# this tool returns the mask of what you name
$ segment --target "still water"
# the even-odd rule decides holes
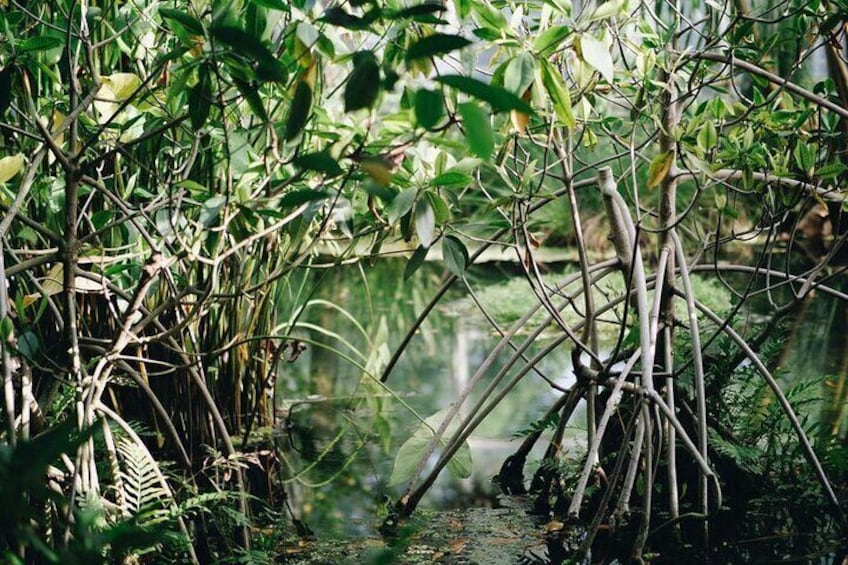
[[[414,337],[383,388],[376,382],[391,353],[398,347],[415,318],[442,283],[445,273],[439,266],[427,264],[406,282],[403,277],[404,261],[382,261],[373,267],[350,266],[310,274],[314,279],[293,295],[290,315],[298,314],[297,333],[307,347],[299,358],[288,365],[278,384],[279,415],[286,423],[281,439],[284,446],[287,486],[296,513],[320,535],[371,535],[385,513],[385,504],[395,502],[406,484],[389,484],[396,454],[423,419],[452,404],[499,338],[469,296],[469,292],[458,284],[441,302]],[[538,367],[542,376],[529,372],[468,440],[474,465],[470,479],[456,479],[446,469],[421,503],[424,508],[450,508],[492,505],[500,489],[490,481],[517,446],[523,431],[540,418],[559,395],[546,380],[563,389],[575,382],[567,343],[547,355]],[[818,420],[844,439],[846,428],[845,376],[848,365],[848,310],[843,303],[818,297],[805,304],[789,328],[780,360],[784,387],[814,379],[824,401],[806,405],[804,418]],[[834,545],[831,533],[815,538],[817,531],[832,531],[833,521],[815,508],[789,509],[757,504],[745,510],[753,517],[743,524],[728,516],[714,529],[731,537],[744,531],[746,539],[716,548],[715,558],[754,560],[763,550],[773,557],[806,554],[812,561],[831,562],[836,554],[829,551],[813,558],[809,544]],[[504,329],[533,305],[534,296],[511,266],[484,265],[470,277],[475,296]],[[586,416],[582,407],[571,421],[567,438],[579,438]],[[769,311],[769,304],[753,302],[748,314],[752,320]],[[545,446],[541,441],[524,475],[531,476]],[[566,440],[566,449],[578,457],[582,446],[579,439]],[[305,297],[301,289],[315,287],[317,292]],[[495,365],[506,361],[508,351]],[[545,338],[533,347],[544,347]],[[556,268],[549,275],[556,280]]]

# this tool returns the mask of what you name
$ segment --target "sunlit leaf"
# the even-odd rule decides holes
[[[503,83],[505,89],[520,96],[528,89],[534,80],[535,66],[535,62],[534,58],[530,53],[522,52],[511,60],[507,65],[504,74]]]
[[[573,112],[569,91],[558,69],[547,61],[543,59],[541,70],[543,84],[553,104],[557,117],[567,128],[571,129],[575,128],[576,124],[575,118]]]
[[[629,6],[629,0],[609,0],[600,4],[599,4],[588,19],[589,22],[597,21],[610,18],[625,13]]]
[[[131,73],[114,73],[102,78],[104,84],[108,86],[113,96],[113,100],[118,102],[126,100],[136,93],[142,82],[138,75]]]
[[[818,168],[815,172],[816,177],[824,179],[830,179],[835,178],[845,173],[848,168],[842,163],[836,162],[832,162]]]
[[[432,242],[435,229],[435,215],[432,207],[427,199],[419,199],[416,205],[415,212],[415,228],[420,244],[425,247],[429,248]]]
[[[387,207],[388,218],[390,223],[395,223],[400,218],[405,215],[411,210],[417,194],[417,189],[413,188],[409,188],[399,192]]]
[[[226,197],[223,195],[216,195],[203,202],[199,216],[200,223],[206,227],[209,227],[217,223],[220,213],[226,202]]]
[[[430,182],[431,185],[436,187],[443,186],[468,186],[473,180],[470,175],[456,171],[448,171],[433,178]]]
[[[557,25],[547,29],[536,37],[533,46],[533,50],[541,57],[547,57],[554,53],[559,48],[562,43],[573,31],[569,26]]]
[[[580,54],[585,62],[597,70],[607,82],[612,83],[614,76],[614,70],[612,56],[608,46],[603,41],[599,40],[588,34],[582,34],[579,38]]]
[[[470,44],[470,41],[461,36],[441,33],[437,33],[423,37],[409,47],[405,57],[407,61],[422,58],[437,57],[462,48]]]
[[[60,37],[42,35],[25,39],[18,44],[17,49],[22,52],[39,51],[43,51],[52,49],[63,46],[64,42]]]
[[[23,167],[25,161],[23,153],[0,158],[0,183],[6,182],[13,178]]]
[[[491,156],[494,150],[494,136],[489,117],[480,107],[476,102],[466,102],[458,105],[458,109],[461,116],[464,129],[465,137],[472,152],[484,160],[488,160]]]
[[[653,188],[659,185],[667,176],[670,170],[674,160],[674,151],[667,151],[659,154],[653,159],[649,167],[647,184],[648,188]]]
[[[532,108],[517,95],[505,89],[493,86],[472,78],[458,75],[446,75],[434,79],[439,82],[490,104],[495,112],[505,112],[514,109],[530,114],[534,114]]]

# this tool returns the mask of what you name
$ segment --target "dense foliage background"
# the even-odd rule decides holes
[[[376,444],[395,460],[389,526],[413,511],[442,468],[467,476],[471,463],[466,441],[483,417],[555,348],[570,348],[577,378],[500,474],[505,491],[523,492],[523,464],[543,429],[554,437],[534,484],[554,514],[585,519],[584,555],[609,517],[634,515],[633,556],[640,559],[656,521],[701,521],[721,508],[724,459],[760,481],[779,462],[840,521],[845,519],[833,476],[845,476],[846,372],[818,386],[831,392],[826,418],[799,418],[774,373],[781,356],[766,345],[815,291],[845,299],[839,288],[846,228],[842,216],[848,94],[844,1],[794,0],[764,2],[492,0],[323,2],[311,0],[0,0],[0,247],[3,398],[0,500],[5,501],[0,547],[9,561],[90,562],[99,558],[212,560],[273,558],[275,547],[262,526],[273,520],[279,538],[308,528],[286,514],[291,485],[309,485],[312,470],[329,483],[340,475],[323,467],[336,440],[355,433],[353,452]],[[468,271],[476,259],[497,247],[521,269],[541,315],[520,317],[511,328],[477,300],[482,315],[503,338],[454,402],[435,415],[418,413],[393,390],[390,375],[418,326],[451,284],[486,287]],[[406,262],[385,285],[398,289],[430,259],[444,265],[444,285],[431,304],[418,299],[412,330],[386,320],[364,329],[346,303],[332,303],[319,293],[342,264],[358,263],[364,274],[373,263],[399,254]],[[351,417],[327,449],[293,463],[281,437],[295,398],[345,396],[367,415]],[[584,456],[564,482],[557,446],[579,400],[587,401]],[[578,269],[556,283],[542,277],[544,249],[565,246]],[[402,404],[420,425],[405,444],[393,445],[386,404]],[[362,375],[356,386],[338,389],[319,369],[326,358],[343,358]],[[733,298],[717,312],[692,280],[699,271]],[[336,341],[331,320],[343,316],[359,329],[363,346]],[[752,326],[739,323],[750,298],[768,300],[768,316]],[[291,376],[306,346],[315,380],[301,387]],[[763,407],[747,422],[737,411],[753,404]],[[535,341],[544,331],[558,336],[549,347]],[[309,309],[325,311],[317,324]],[[438,451],[435,469],[425,464]]]

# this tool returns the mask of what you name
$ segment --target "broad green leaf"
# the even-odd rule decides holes
[[[558,69],[546,60],[542,60],[542,82],[553,104],[555,112],[559,120],[569,129],[575,129],[576,123],[571,102],[570,93]]]
[[[430,181],[430,185],[438,187],[443,186],[468,186],[473,180],[471,176],[461,172],[453,171],[449,171],[436,176]]]
[[[249,83],[233,77],[233,81],[239,91],[245,99],[253,113],[264,122],[268,122],[269,118],[265,109],[263,101],[259,94],[256,84]]]
[[[228,46],[236,53],[258,64],[255,70],[257,78],[264,81],[285,82],[288,76],[288,72],[286,68],[263,43],[260,39],[235,26],[219,26],[212,29],[213,38]]]
[[[422,198],[416,203],[415,212],[415,228],[420,244],[428,249],[432,243],[435,230],[435,215],[432,207],[426,198]]]
[[[444,102],[444,98],[441,92],[425,89],[419,89],[415,95],[415,114],[418,125],[426,129],[432,129],[440,122],[445,114]]]
[[[190,120],[193,130],[200,130],[206,122],[210,113],[212,100],[212,83],[208,67],[207,65],[202,65],[199,69],[198,83],[191,89],[188,102]]]
[[[437,57],[462,48],[470,44],[470,41],[460,36],[441,33],[436,33],[420,39],[408,48],[405,58],[408,61],[421,58]]]
[[[464,129],[465,137],[472,152],[484,160],[488,160],[491,156],[494,150],[494,136],[489,117],[476,102],[466,102],[458,105],[458,109],[461,116]]]
[[[708,120],[700,129],[697,136],[697,143],[699,148],[705,153],[711,150],[716,144],[718,140],[717,132],[714,124],[712,120]]]
[[[388,206],[386,209],[388,216],[389,223],[394,224],[399,219],[407,214],[411,210],[417,194],[417,189],[413,188],[409,188],[398,193]]]
[[[504,112],[515,109],[528,114],[534,114],[532,108],[517,95],[505,89],[493,86],[472,78],[458,75],[446,75],[434,79],[439,82],[490,104],[495,112]]]
[[[469,263],[469,254],[467,248],[459,239],[454,236],[449,235],[442,238],[442,246],[443,256],[446,268],[453,274],[459,277],[464,275]]]
[[[812,176],[815,168],[816,154],[816,149],[809,145],[801,141],[798,141],[793,151],[793,155],[797,165],[807,176]]]
[[[420,244],[413,253],[406,265],[404,272],[404,280],[408,280],[423,264],[429,249]]]
[[[215,195],[203,202],[200,212],[199,219],[200,223],[206,227],[209,227],[217,223],[220,213],[226,202],[226,197],[223,195]]]
[[[136,74],[130,73],[114,73],[103,78],[103,83],[110,89],[113,96],[113,100],[118,102],[123,101],[129,98],[137,91],[141,84],[141,80]]]
[[[288,7],[286,3],[282,0],[248,0],[254,4],[266,8],[278,10],[283,11],[287,11]]]
[[[601,20],[616,16],[625,13],[629,7],[629,0],[608,0],[608,1],[601,3],[594,11],[588,19],[588,22],[592,22]]]
[[[308,189],[304,189],[286,193],[280,200],[278,204],[279,208],[288,208],[297,207],[303,204],[329,198],[332,194],[328,192]]]
[[[598,71],[605,80],[611,84],[613,83],[614,75],[614,70],[612,57],[609,48],[603,41],[599,40],[588,34],[582,34],[579,38],[580,53],[583,60]]]
[[[473,2],[471,7],[473,14],[473,18],[478,25],[495,33],[498,38],[504,33],[508,33],[512,34],[505,15],[498,9],[486,2]]]
[[[23,154],[18,154],[1,158],[0,159],[0,183],[5,183],[11,179],[23,168],[25,160]]]
[[[843,163],[833,162],[818,168],[815,172],[815,176],[819,178],[826,179],[835,178],[845,173],[848,168]]]
[[[656,156],[652,161],[649,167],[647,184],[649,188],[653,188],[659,185],[666,177],[670,170],[674,160],[674,151],[666,151]]]
[[[312,102],[312,90],[304,80],[298,80],[286,123],[285,132],[284,137],[286,141],[290,141],[296,137],[303,129],[308,119],[310,113]]]
[[[315,171],[323,174],[328,177],[334,177],[342,174],[343,170],[335,159],[333,159],[327,151],[306,154],[298,157],[294,160],[294,165],[302,169]]]
[[[354,68],[348,79],[345,89],[344,96],[345,112],[350,112],[362,109],[370,109],[376,101],[380,88],[380,75],[379,66],[375,57],[370,51],[362,51],[354,54]]]
[[[448,409],[443,409],[427,418],[418,426],[410,438],[401,446],[396,456],[393,470],[389,480],[389,485],[397,485],[411,479],[427,449],[435,437],[435,433],[448,413]],[[458,478],[466,478],[471,475],[472,463],[470,449],[466,441],[455,455],[448,467],[452,474]],[[444,437],[450,437],[456,430],[459,422],[456,418],[447,426],[441,442],[444,446]]]
[[[28,38],[20,42],[17,47],[19,51],[25,52],[38,51],[43,51],[53,49],[62,46],[64,43],[61,38],[50,36],[37,36],[35,37]]]
[[[537,36],[533,45],[533,51],[542,58],[546,58],[558,50],[563,41],[572,33],[572,29],[568,26],[558,25],[549,28]]]
[[[160,16],[167,21],[168,20],[176,22],[192,34],[203,36],[203,27],[200,21],[188,14],[177,10],[161,7],[158,10]]]
[[[505,89],[514,93],[521,97],[530,86],[534,80],[535,66],[535,61],[533,56],[527,52],[522,52],[511,60],[507,65],[504,74],[503,84]]]
[[[451,215],[450,210],[446,202],[439,194],[434,191],[427,191],[425,195],[433,210],[435,217],[435,221],[438,223],[445,223],[450,219]]]

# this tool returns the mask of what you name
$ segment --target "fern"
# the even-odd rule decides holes
[[[134,517],[143,511],[163,508],[169,495],[160,482],[156,461],[151,458],[145,448],[126,438],[121,438],[118,442],[117,448],[122,460],[120,472],[122,495],[123,510]]]

